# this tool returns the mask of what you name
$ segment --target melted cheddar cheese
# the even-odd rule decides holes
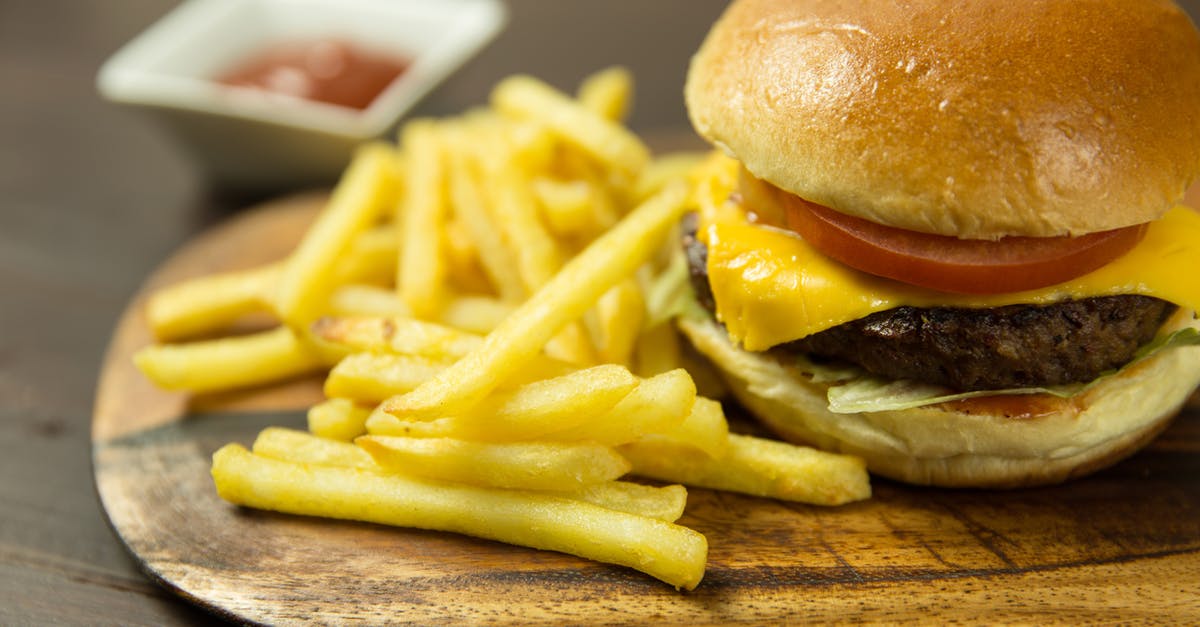
[[[698,172],[695,201],[700,211],[699,238],[708,245],[707,269],[716,305],[716,315],[734,341],[751,351],[763,350],[873,313],[900,306],[980,308],[1014,304],[1048,304],[1065,300],[1109,295],[1138,294],[1160,298],[1194,311],[1200,310],[1200,213],[1179,205],[1150,225],[1143,240],[1125,255],[1090,273],[1050,287],[1007,294],[970,295],[939,292],[860,272],[823,256],[795,233],[755,224],[743,208],[728,199],[736,188],[737,162],[717,156]]]

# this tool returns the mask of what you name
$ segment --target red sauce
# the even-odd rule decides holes
[[[943,403],[942,406],[950,410],[972,415],[984,415],[997,416],[1017,420],[1028,420],[1055,414],[1075,414],[1080,410],[1072,398],[1063,398],[1047,394],[1028,394],[1026,395],[1002,395],[977,397]]]
[[[218,82],[231,86],[255,88],[269,92],[361,110],[366,108],[387,86],[407,69],[409,61],[368,52],[336,40],[322,40],[313,42],[296,42],[270,48],[247,59],[216,78]]]

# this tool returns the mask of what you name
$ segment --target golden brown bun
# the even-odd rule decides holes
[[[697,349],[712,360],[741,404],[784,439],[863,457],[872,473],[909,483],[956,487],[1014,487],[1052,484],[1095,471],[1130,455],[1164,429],[1200,382],[1200,346],[1169,349],[1101,382],[1077,398],[1061,413],[1018,419],[948,410],[943,406],[852,414],[835,414],[827,410],[826,386],[817,384],[767,354],[742,351],[731,344],[722,328],[708,319],[681,319],[679,325]],[[1181,313],[1172,320],[1175,325],[1188,324],[1200,328],[1200,323]]]
[[[1045,236],[1086,233],[1150,221],[1168,210],[1200,170],[1200,37],[1187,16],[1170,2],[1155,0],[921,0],[903,3],[875,0],[735,0],[714,27],[692,61],[685,92],[692,123],[701,134],[743,162],[751,173],[801,197],[869,220],[913,230],[984,240],[1010,235]]]

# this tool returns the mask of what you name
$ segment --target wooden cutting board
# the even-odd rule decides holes
[[[1195,622],[1200,619],[1200,406],[1194,401],[1149,449],[1097,475],[1057,487],[997,492],[916,488],[876,479],[872,500],[838,508],[815,507],[694,489],[682,523],[705,534],[711,547],[707,574],[697,590],[685,594],[632,570],[455,535],[258,512],[231,506],[217,498],[209,473],[211,452],[231,440],[248,444],[259,430],[272,424],[304,428],[304,408],[321,398],[318,378],[244,392],[194,398],[155,390],[131,365],[130,354],[150,341],[138,296],[116,328],[98,388],[93,429],[94,480],[114,530],[152,578],[191,601],[227,617],[254,622],[497,624],[872,622]],[[246,212],[189,244],[149,279],[143,292],[185,277],[280,259],[301,234],[322,197],[303,195]]]

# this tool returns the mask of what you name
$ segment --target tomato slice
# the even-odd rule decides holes
[[[815,248],[830,257],[861,271],[940,291],[975,294],[1006,293],[1049,286],[1080,276],[1103,266],[1133,248],[1145,234],[1146,225],[1138,225],[1073,237],[1007,237],[996,240],[968,240],[889,227],[838,212],[777,189],[776,199],[783,205],[785,225],[798,233]]]

